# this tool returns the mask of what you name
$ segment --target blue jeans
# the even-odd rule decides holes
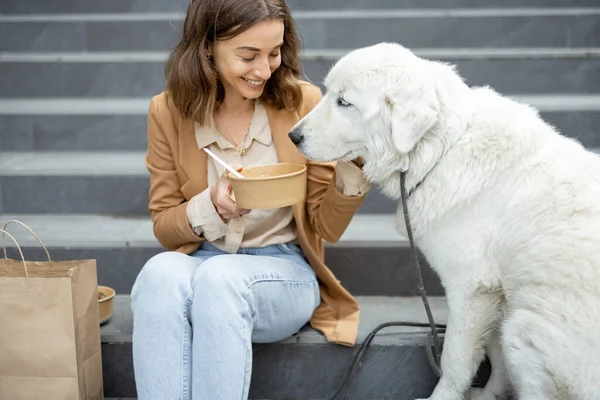
[[[134,371],[139,400],[231,400],[248,398],[252,366],[252,342],[264,343],[282,340],[298,332],[309,320],[320,301],[318,285],[314,272],[304,257],[300,248],[292,244],[273,245],[262,248],[245,248],[234,254],[226,254],[205,241],[198,251],[190,255],[174,252],[165,252],[152,257],[142,269],[132,289]]]

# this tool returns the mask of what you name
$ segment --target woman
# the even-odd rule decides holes
[[[305,160],[288,138],[289,129],[313,108],[322,95],[317,87],[299,80],[298,39],[289,9],[283,0],[192,0],[185,19],[182,39],[172,53],[166,67],[166,91],[152,99],[149,111],[147,165],[150,172],[150,209],[156,237],[170,251],[155,256],[143,267],[132,289],[134,368],[139,399],[178,399],[227,400],[248,398],[252,363],[252,342],[274,342],[295,334],[308,321],[332,342],[348,345],[355,343],[359,312],[356,302],[323,263],[323,240],[338,241],[370,188],[356,162],[337,165],[317,163]],[[223,169],[202,151],[206,146],[230,164],[248,166],[277,162],[294,162],[307,164],[307,195],[305,203],[272,210],[245,210],[237,207]]]

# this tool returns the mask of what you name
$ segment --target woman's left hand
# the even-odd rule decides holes
[[[355,164],[359,169],[362,169],[364,165],[364,159],[363,161],[362,157],[358,157],[354,159],[351,162]]]

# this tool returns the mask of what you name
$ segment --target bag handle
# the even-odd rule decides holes
[[[21,256],[21,257],[24,267],[26,277],[28,278],[28,270],[26,262],[22,251],[18,243],[14,237],[6,231],[4,229],[0,229],[0,232],[2,232],[3,242],[3,246],[5,250],[5,262],[7,273],[8,271],[8,259],[6,256],[6,248],[4,244],[5,235],[9,236],[12,239],[16,246]]]
[[[26,228],[35,238],[40,245],[44,250],[48,259],[50,268],[53,273],[53,262],[51,258],[48,250],[41,240],[31,228],[22,222],[17,220],[10,220],[5,223],[3,228],[1,231],[3,232],[2,237],[2,245],[5,259],[6,263],[6,268],[8,268],[8,263],[7,250],[5,242],[5,235],[9,235],[16,244],[23,259],[25,267],[26,277],[28,274],[27,267],[20,247],[18,243],[6,230],[8,225],[12,223],[16,223]]]

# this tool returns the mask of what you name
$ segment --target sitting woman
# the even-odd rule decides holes
[[[248,398],[252,365],[252,344],[279,341],[296,333],[308,322],[331,342],[352,346],[356,339],[359,313],[357,303],[324,264],[323,240],[338,241],[369,190],[358,160],[351,163],[318,163],[305,160],[288,137],[289,130],[321,100],[320,89],[300,79],[298,56],[299,42],[289,8],[283,0],[191,0],[184,23],[182,39],[171,54],[166,67],[166,90],[152,99],[149,110],[147,164],[150,174],[150,209],[156,237],[169,251],[155,256],[144,265],[132,289],[134,370],[139,400],[164,399],[232,400]],[[301,163],[307,165],[307,200],[289,207],[264,210],[239,209],[222,167],[201,150],[206,147],[231,165],[248,166],[281,162]]]

